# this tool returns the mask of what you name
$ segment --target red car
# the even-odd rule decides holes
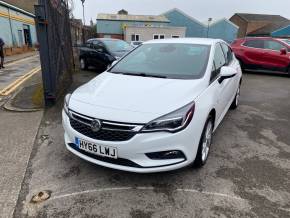
[[[231,46],[237,58],[240,62],[243,70],[259,71],[266,72],[277,72],[290,73],[290,39],[280,39],[268,37],[250,37],[248,38],[238,39],[233,42]]]

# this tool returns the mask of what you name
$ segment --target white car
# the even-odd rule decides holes
[[[193,164],[200,167],[206,163],[212,141],[212,135],[224,117],[230,107],[235,109],[239,104],[240,86],[242,79],[242,72],[238,61],[227,44],[223,40],[188,38],[182,39],[168,39],[149,41],[129,53],[106,71],[65,97],[65,104],[62,112],[65,142],[67,149],[81,158],[95,164],[120,170],[142,173],[148,173],[173,170]]]

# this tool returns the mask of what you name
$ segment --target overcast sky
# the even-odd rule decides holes
[[[290,19],[290,0],[85,0],[85,5],[86,23],[88,23],[92,18],[95,24],[98,13],[117,13],[118,10],[123,9],[127,10],[129,14],[148,15],[157,15],[174,8],[178,8],[184,11],[184,12],[201,21],[205,21],[210,17],[216,19],[225,18],[223,17],[230,18],[235,12],[248,13],[277,14],[284,16]],[[75,0],[75,7],[74,14],[76,18],[82,18],[82,7],[81,0]]]

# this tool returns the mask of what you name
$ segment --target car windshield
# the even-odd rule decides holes
[[[286,42],[288,45],[290,45],[290,40],[286,39],[282,41]]]
[[[199,79],[204,75],[208,62],[209,55],[211,46],[207,45],[190,44],[172,43],[153,43],[151,44],[143,44],[117,63],[109,72],[116,73],[139,76],[147,76],[167,78],[180,79]]]
[[[131,45],[124,41],[120,40],[104,40],[103,42],[109,51],[114,52],[119,52],[128,51],[132,49]]]

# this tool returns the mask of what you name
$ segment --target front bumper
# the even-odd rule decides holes
[[[92,139],[76,131],[71,127],[69,118],[63,110],[62,114],[63,120],[63,125],[65,132],[64,136],[67,149],[79,157],[85,160],[98,165],[115,169],[139,173],[151,173],[178,169],[186,166],[190,164],[194,161],[196,154],[200,136],[197,137],[198,133],[195,133],[191,124],[184,130],[175,134],[163,132],[147,133],[140,133],[136,135],[128,141],[115,142],[109,141],[103,141]],[[76,137],[99,145],[110,146],[118,149],[118,160],[105,158],[88,153],[79,149],[75,144],[75,139]],[[167,151],[171,151],[174,150],[182,151],[186,158],[154,160],[145,155],[148,153]]]

